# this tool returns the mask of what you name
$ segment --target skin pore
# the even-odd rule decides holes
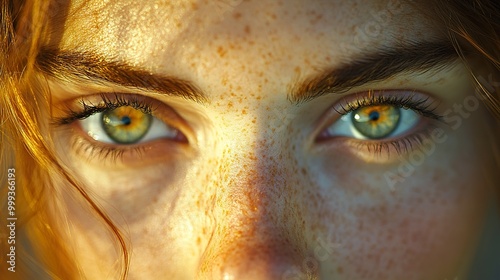
[[[79,113],[85,105],[99,104],[104,99],[150,103],[153,116],[182,133],[180,140],[163,137],[131,145],[104,143],[93,139],[83,131],[81,120],[56,124],[51,131],[60,157],[83,184],[91,196],[125,233],[131,253],[130,279],[338,279],[451,279],[464,276],[488,206],[489,191],[482,165],[489,146],[487,132],[489,119],[482,105],[472,106],[464,101],[475,93],[467,69],[459,60],[449,58],[421,71],[407,71],[330,92],[304,102],[294,103],[294,94],[329,69],[341,69],[382,50],[403,50],[413,44],[446,42],[441,30],[403,1],[116,1],[72,1],[68,8],[66,23],[53,37],[47,48],[57,60],[83,65],[85,60],[108,61],[111,69],[129,69],[176,81],[177,85],[152,82],[140,87],[110,82],[112,74],[100,79],[89,79],[55,66],[42,68],[50,86],[54,120],[67,119],[69,110]],[[343,135],[317,139],[329,127],[340,120],[343,107],[372,94],[422,99],[437,116],[450,113],[444,122],[419,115],[418,125],[391,139],[363,140]],[[99,279],[116,273],[119,255],[105,227],[60,181],[57,187],[61,211],[70,222],[67,242],[88,279]],[[420,164],[412,164],[413,172],[405,177],[397,169],[421,148],[411,135],[427,130],[441,129],[440,140]],[[396,141],[405,147],[399,150],[388,144],[378,152],[373,143]],[[388,183],[387,172],[400,174],[395,186]],[[188,92],[187,88],[197,93],[186,98],[177,95]],[[60,54],[73,54],[81,60],[64,58]]]

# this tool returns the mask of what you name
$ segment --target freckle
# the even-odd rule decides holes
[[[337,268],[337,270],[338,274],[342,274],[343,272],[343,266],[342,268],[341,266]]]
[[[227,85],[228,81],[229,80],[225,77],[224,77],[221,82],[222,85],[225,86]]]
[[[251,33],[251,29],[249,25],[246,25],[244,28],[244,32],[248,35]]]
[[[222,46],[219,46],[217,49],[217,53],[218,53],[220,57],[224,57],[227,52]]]
[[[248,114],[247,113],[245,109],[244,109],[240,112],[244,115]]]
[[[235,13],[234,12],[233,18],[238,20],[239,19],[242,17],[242,14],[239,12]]]
[[[201,244],[201,239],[202,238],[198,237],[196,242],[198,246],[199,245]]]

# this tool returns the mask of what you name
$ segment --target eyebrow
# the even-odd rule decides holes
[[[288,99],[292,102],[298,104],[306,102],[329,93],[343,93],[355,87],[372,82],[384,80],[401,73],[407,72],[422,73],[432,70],[438,70],[450,65],[450,63],[458,58],[458,54],[451,44],[444,42],[411,42],[409,45],[392,48],[383,48],[360,56],[332,69],[328,69],[320,74],[292,86]]]
[[[355,87],[372,82],[384,80],[404,72],[423,72],[447,66],[451,62],[458,58],[457,52],[451,44],[444,42],[412,42],[408,45],[391,48],[387,47],[357,56],[349,61],[333,68],[327,69],[319,74],[293,85],[289,91],[288,98],[292,103],[300,104],[330,93],[343,93]],[[111,60],[90,52],[66,51],[54,49],[42,49],[37,57],[36,62],[40,70],[49,75],[62,79],[90,80],[95,83],[106,82],[132,88],[137,88],[161,93],[170,96],[177,96],[203,104],[208,102],[208,97],[192,83],[176,77],[159,75],[112,59]]]
[[[79,81],[91,80],[94,83],[101,83],[105,82],[132,88],[135,88],[157,92],[170,96],[175,96],[187,99],[203,104],[207,102],[208,98],[195,86],[190,82],[176,77],[159,75],[112,59],[108,59],[97,54],[88,52],[70,51],[66,51],[54,49],[41,49],[36,59],[36,63],[39,69],[44,73],[62,80],[66,80],[71,79]]]

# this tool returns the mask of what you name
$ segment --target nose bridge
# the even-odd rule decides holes
[[[275,141],[263,130],[259,121],[241,118],[237,121],[228,122],[227,128],[218,136],[216,163],[212,169],[216,175],[212,176],[218,198],[221,208],[231,208],[234,214],[241,213],[252,216],[259,215],[268,210],[273,210],[272,214],[267,217],[274,217],[282,214],[283,200],[290,187],[287,179],[290,175],[292,161],[283,154],[284,148],[278,145],[279,141]]]
[[[288,180],[292,168],[285,163],[293,162],[279,156],[281,147],[276,147],[271,140],[259,139],[253,139],[247,143],[240,143],[240,149],[234,149],[234,145],[229,145],[221,150],[216,169],[221,180],[213,182],[217,193],[214,204],[214,220],[213,235],[200,264],[200,274],[206,277],[216,279],[270,279],[281,279],[284,274],[300,264],[306,254],[305,240],[300,227],[301,210],[297,192]]]
[[[270,227],[283,226],[283,220],[285,204],[295,200],[290,196],[293,187],[289,183],[290,172],[291,168],[287,164],[287,160],[280,161],[277,155],[281,153],[281,148],[266,139],[253,138],[247,137],[247,140],[241,138],[236,145],[228,144],[223,150],[217,161],[218,182],[214,182],[217,192],[216,207],[222,211],[227,220],[234,221],[240,227],[247,227],[252,228],[257,222],[259,226],[256,230],[265,231]],[[288,212],[293,209],[289,206]]]

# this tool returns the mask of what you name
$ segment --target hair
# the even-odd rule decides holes
[[[0,139],[2,147],[1,161],[3,170],[16,167],[16,214],[18,223],[16,229],[16,273],[1,270],[0,275],[11,273],[10,279],[30,279],[43,277],[47,279],[82,279],[81,270],[74,261],[70,248],[61,242],[63,233],[50,225],[65,223],[63,213],[60,218],[50,215],[48,209],[57,210],[53,178],[58,174],[67,184],[68,188],[72,187],[86,204],[103,222],[115,236],[118,245],[122,250],[122,268],[121,279],[127,279],[129,256],[123,236],[107,215],[101,210],[67,169],[56,158],[50,135],[47,130],[50,108],[50,95],[42,82],[35,79],[33,74],[36,70],[35,58],[41,46],[46,43],[51,26],[56,20],[51,21],[50,14],[59,16],[64,7],[53,1],[36,0],[22,1],[13,1],[1,0],[1,54],[0,69],[2,74],[0,85],[1,92],[0,111],[2,122]],[[6,174],[2,172],[2,186],[7,186]],[[8,252],[9,245],[2,242],[1,251]],[[0,261],[5,264],[8,260],[6,254],[1,254]],[[7,201],[6,192],[1,192],[1,201]],[[7,212],[1,211],[2,220],[6,220]],[[7,235],[2,235],[2,240],[7,240]]]
[[[38,71],[35,59],[40,49],[50,40],[53,45],[58,39],[55,30],[63,26],[69,1],[57,0],[0,0],[0,125],[1,165],[0,178],[1,186],[0,199],[2,206],[0,217],[2,221],[6,221],[7,183],[7,169],[15,167],[16,185],[16,272],[12,273],[2,268],[0,278],[4,279],[6,274],[12,279],[44,278],[49,279],[80,279],[83,275],[72,254],[71,248],[62,242],[64,233],[51,225],[72,222],[60,220],[66,218],[62,212],[60,217],[54,217],[48,209],[57,210],[58,203],[56,198],[53,178],[57,176],[66,183],[67,187],[79,196],[79,200],[97,216],[115,237],[117,249],[121,250],[121,278],[126,280],[129,266],[129,255],[125,240],[120,230],[92,199],[67,167],[58,160],[48,129],[50,117],[50,93],[42,81],[37,80],[33,74]],[[500,7],[496,0],[455,1],[447,0],[431,1],[424,12],[431,14],[436,23],[446,28],[450,43],[467,64],[463,49],[472,49],[483,59],[485,68],[489,69],[493,79],[500,81],[500,40],[498,32],[500,28]],[[476,75],[471,67],[470,69],[483,100],[496,119],[494,131],[498,131],[500,116],[500,86],[487,77],[482,79]],[[4,252],[9,252],[8,234],[1,231],[0,260],[3,265],[9,260]],[[492,150],[496,157],[497,171],[500,163],[500,154],[498,145],[493,144]]]

